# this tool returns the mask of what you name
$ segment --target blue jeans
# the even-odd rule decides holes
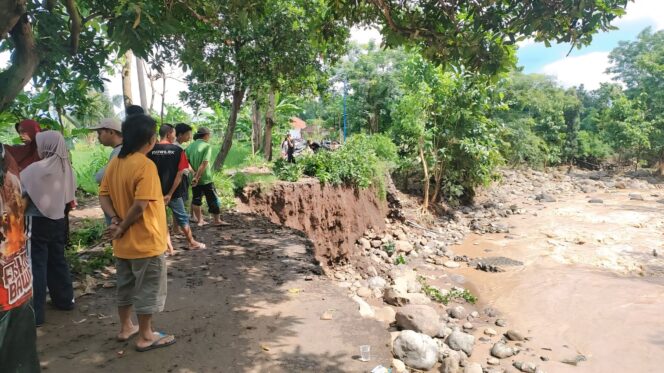
[[[168,206],[172,209],[174,219],[179,227],[184,227],[189,226],[189,216],[186,210],[183,198],[179,197],[180,198],[170,199]]]

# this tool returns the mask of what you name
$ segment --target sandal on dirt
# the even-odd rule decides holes
[[[158,340],[157,338],[151,345],[144,347],[140,347],[136,346],[136,351],[140,352],[144,352],[149,351],[155,349],[166,347],[172,345],[176,343],[176,338],[172,335],[167,335],[163,333],[159,332],[154,332],[154,335],[158,336]],[[158,343],[168,337],[173,337],[173,339],[167,342],[162,343]]]
[[[124,338],[116,337],[116,341],[121,342],[125,342],[137,335],[139,332],[138,328],[135,332],[131,333],[128,337]]]
[[[207,248],[205,244],[203,243],[198,243],[198,245],[194,247],[190,246],[187,246],[183,249],[188,250],[202,250]]]

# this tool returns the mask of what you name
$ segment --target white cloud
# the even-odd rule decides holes
[[[517,44],[519,48],[523,48],[527,47],[531,45],[535,45],[536,43],[534,39],[532,38],[528,38],[518,42],[517,43]]]
[[[626,14],[614,23],[617,27],[628,23],[637,22],[650,24],[654,26],[656,30],[664,29],[664,1],[660,0],[635,0],[637,1],[628,3],[626,10]]]
[[[612,77],[604,71],[611,65],[608,58],[609,52],[591,52],[583,55],[568,57],[558,60],[546,65],[541,69],[541,73],[553,76],[565,87],[577,86],[582,84],[588,89],[594,89],[598,88],[601,82],[608,82],[613,81]]]

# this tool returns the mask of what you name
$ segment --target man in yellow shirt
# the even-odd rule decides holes
[[[171,345],[176,341],[174,336],[152,331],[152,314],[163,311],[167,289],[167,271],[164,253],[167,247],[167,228],[164,199],[156,165],[145,155],[152,150],[156,141],[156,122],[146,114],[129,116],[121,126],[124,140],[123,147],[118,156],[109,163],[100,187],[100,203],[103,210],[112,220],[109,229],[113,243],[113,253],[116,258],[118,311],[120,319],[120,332],[116,338],[120,341],[125,341],[137,334],[136,349],[141,352]],[[138,318],[138,328],[133,324],[131,316],[133,306]]]

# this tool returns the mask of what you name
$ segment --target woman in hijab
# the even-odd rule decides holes
[[[15,127],[24,145],[7,146],[6,148],[15,160],[18,165],[20,172],[31,164],[40,160],[37,149],[37,146],[35,140],[37,133],[41,132],[41,128],[37,122],[33,120],[24,120],[18,123],[17,123]]]
[[[20,178],[26,203],[25,215],[28,245],[31,255],[33,278],[33,296],[36,322],[38,326],[44,323],[45,314],[44,309],[47,286],[54,306],[59,309],[70,310],[74,307],[74,296],[70,271],[64,255],[66,236],[65,206],[75,200],[76,180],[68,158],[68,154],[63,136],[58,131],[46,131],[37,134],[35,139],[40,161],[33,163],[20,173]]]

